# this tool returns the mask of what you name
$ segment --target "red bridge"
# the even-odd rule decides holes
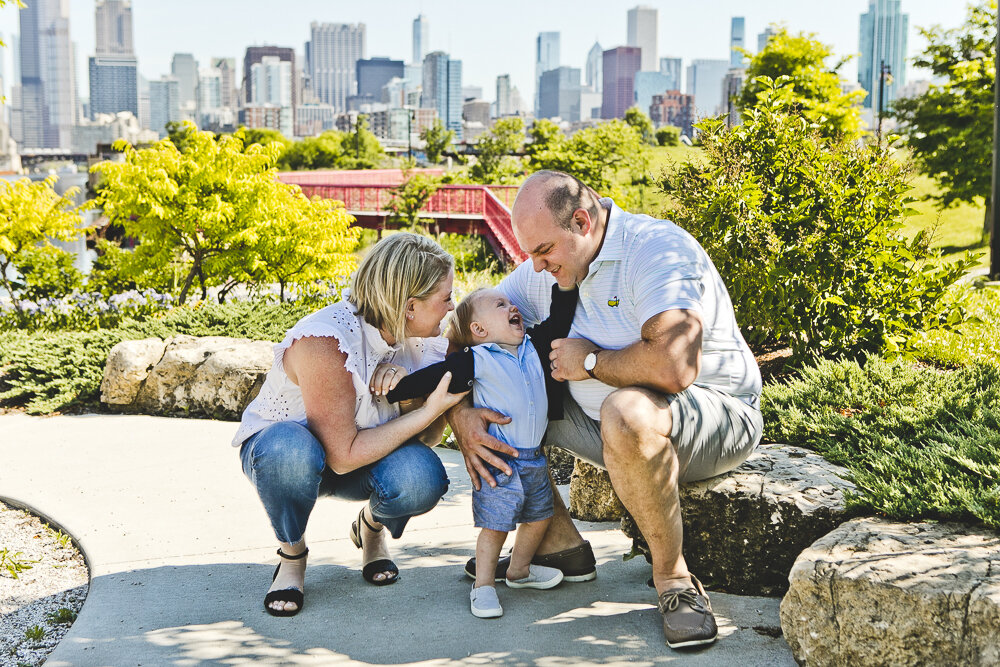
[[[486,238],[497,255],[506,264],[518,264],[528,256],[518,246],[512,231],[510,209],[517,186],[441,185],[421,211],[423,216],[433,220],[435,229],[442,232],[480,235]],[[342,171],[283,172],[278,175],[282,182],[298,185],[306,196],[340,200],[344,202],[347,212],[355,218],[358,225],[377,230],[385,229],[390,212],[385,209],[392,198],[392,191],[406,180],[401,170],[357,170]],[[431,176],[443,175],[443,170],[423,169],[411,170],[411,174],[421,173]]]

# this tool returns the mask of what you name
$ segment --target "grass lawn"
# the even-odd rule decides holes
[[[911,181],[913,189],[909,194],[918,200],[910,206],[918,213],[907,219],[904,230],[910,238],[922,229],[935,229],[932,246],[942,250],[945,260],[954,260],[964,255],[965,251],[970,250],[983,253],[978,266],[989,268],[988,245],[982,241],[982,228],[985,211],[985,204],[981,202],[975,205],[963,203],[948,209],[940,210],[934,201],[924,200],[927,195],[936,193],[938,189],[937,185],[930,177],[920,174],[915,174]]]

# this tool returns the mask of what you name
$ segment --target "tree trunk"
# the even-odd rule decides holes
[[[981,242],[984,244],[991,238],[993,213],[991,196],[987,195],[985,198],[985,209],[983,225],[981,238]]]
[[[186,277],[182,288],[178,298],[178,305],[180,306],[184,305],[196,273],[196,266],[193,266],[189,271]]]

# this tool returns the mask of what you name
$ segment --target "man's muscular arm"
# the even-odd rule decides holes
[[[639,341],[619,350],[603,350],[599,352],[594,373],[597,379],[613,387],[640,386],[669,394],[678,393],[692,384],[700,372],[702,339],[702,320],[697,312],[689,310],[668,310],[652,317],[642,325]],[[553,377],[558,380],[582,380],[590,377],[582,365],[587,354],[600,348],[589,340],[574,338],[566,338],[553,341],[550,361],[554,364]]]

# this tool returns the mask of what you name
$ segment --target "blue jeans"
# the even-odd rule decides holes
[[[270,425],[245,441],[240,451],[243,470],[256,489],[279,541],[294,544],[303,538],[309,516],[318,496],[330,496],[353,501],[368,500],[373,517],[385,526],[394,538],[399,538],[408,520],[433,508],[448,489],[449,482],[442,462],[430,448],[416,440],[404,444],[378,461],[343,475],[335,474],[326,464],[325,452],[320,442],[306,427],[294,422],[279,422]]]

